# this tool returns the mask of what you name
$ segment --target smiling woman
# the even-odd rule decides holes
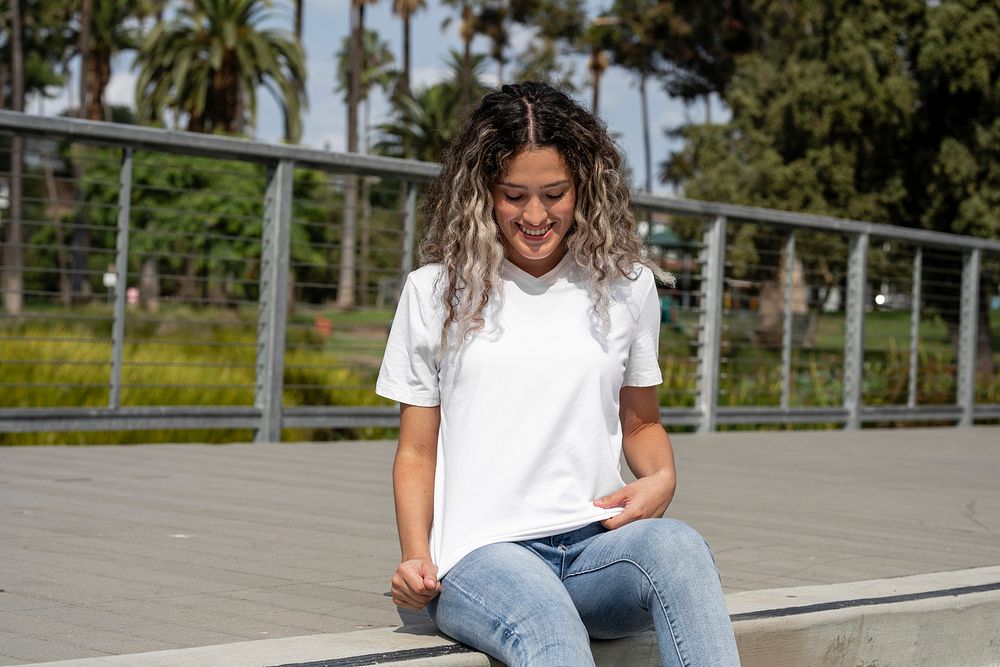
[[[553,268],[567,251],[567,236],[574,222],[575,194],[573,183],[567,168],[560,154],[552,146],[533,150],[525,150],[516,156],[503,180],[496,183],[492,189],[495,216],[504,238],[504,244],[508,259],[524,271],[537,277],[543,275]]]
[[[728,666],[739,662],[712,552],[694,529],[664,516],[675,491],[674,453],[661,421],[656,386],[663,381],[657,358],[660,312],[653,272],[644,264],[618,152],[600,121],[563,94],[544,84],[525,82],[486,95],[446,154],[441,175],[428,196],[428,229],[420,253],[426,264],[406,277],[375,391],[400,403],[400,435],[393,475],[402,560],[392,579],[393,602],[402,607],[427,609],[440,630],[511,665],[594,665],[589,639],[620,637],[656,629],[662,664]],[[637,481],[625,485],[617,463],[623,453]]]

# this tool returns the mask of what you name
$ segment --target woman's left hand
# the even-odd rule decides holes
[[[601,522],[606,529],[613,530],[636,520],[662,517],[673,498],[676,486],[676,477],[673,470],[661,470],[651,475],[638,479],[615,492],[594,501],[595,506],[603,508],[624,507],[620,514]]]

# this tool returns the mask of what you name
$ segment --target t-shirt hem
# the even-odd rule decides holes
[[[397,402],[415,405],[423,407],[432,407],[440,405],[440,399],[436,396],[416,393],[402,389],[396,386],[381,381],[376,383],[375,393],[380,396]]]
[[[479,548],[492,544],[521,541],[541,538],[571,531],[619,515],[623,510],[622,506],[605,509],[583,518],[537,529],[485,537],[469,542],[442,558],[436,559],[435,563],[438,567],[438,579],[442,578],[467,555]]]
[[[646,375],[644,376],[638,376],[624,379],[622,386],[639,387],[655,386],[663,383],[662,375]]]

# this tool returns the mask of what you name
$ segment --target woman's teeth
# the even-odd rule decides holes
[[[522,232],[529,236],[543,236],[552,228],[552,223],[542,228],[536,229],[527,228],[523,226],[518,225]]]

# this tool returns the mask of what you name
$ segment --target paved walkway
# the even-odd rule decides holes
[[[355,630],[401,623],[385,592],[397,558],[390,483],[393,442],[209,446],[198,445],[66,448],[0,448],[0,664],[13,664]],[[863,580],[1000,564],[1000,428],[678,435],[674,439],[681,483],[670,513],[695,525],[714,548],[727,592]]]

